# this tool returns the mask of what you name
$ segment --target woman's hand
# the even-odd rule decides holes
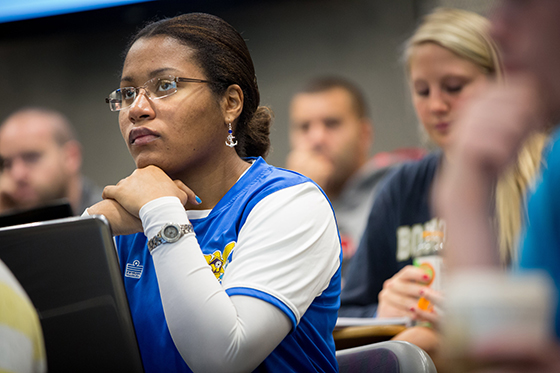
[[[402,269],[391,278],[385,281],[383,289],[379,294],[379,301],[377,317],[398,317],[407,316],[415,319],[418,301],[422,294],[427,289],[426,286],[430,280],[429,276],[420,268],[409,265]]]
[[[131,234],[144,231],[143,230],[142,224],[139,218],[133,216],[124,209],[116,200],[107,199],[98,203],[87,209],[88,215],[103,215],[106,217],[110,224],[113,235],[124,235]]]
[[[443,297],[441,293],[429,287],[425,287],[425,288],[421,290],[421,296],[430,302],[430,306],[427,310],[423,310],[419,307],[415,307],[413,311],[413,320],[430,323],[434,329],[439,330],[440,324],[440,316],[437,311],[438,306],[441,306],[443,301]]]
[[[138,217],[140,208],[149,202],[158,198],[168,196],[174,196],[180,199],[181,203],[185,205],[189,202],[195,205],[199,204],[196,199],[196,194],[180,181],[177,180],[173,181],[159,168],[155,166],[148,166],[144,168],[137,169],[128,177],[118,182],[116,186],[105,186],[103,193],[103,198],[115,200],[134,217]]]

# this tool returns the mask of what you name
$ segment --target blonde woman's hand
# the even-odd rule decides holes
[[[180,181],[171,179],[164,171],[155,166],[148,166],[144,168],[137,169],[128,177],[119,181],[116,186],[111,185],[104,188],[103,195],[103,199],[112,199],[116,201],[132,215],[138,218],[140,208],[147,203],[160,197],[173,196],[178,198],[184,206],[188,202],[197,205],[196,194]]]
[[[420,268],[409,265],[402,269],[391,278],[385,281],[382,290],[379,294],[379,300],[377,314],[378,317],[398,317],[407,316],[413,318],[415,317],[415,310],[422,292],[430,280],[429,276]]]
[[[421,296],[431,303],[427,310],[423,310],[419,307],[415,307],[413,311],[413,320],[423,322],[427,322],[431,324],[433,328],[439,330],[440,326],[440,322],[441,316],[437,311],[441,306],[443,302],[443,297],[442,293],[433,289],[429,287],[426,287],[420,291]]]

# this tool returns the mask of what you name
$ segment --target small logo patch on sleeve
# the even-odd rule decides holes
[[[128,263],[126,264],[125,277],[133,278],[138,279],[141,277],[143,271],[143,267],[138,260],[136,260],[132,263]]]

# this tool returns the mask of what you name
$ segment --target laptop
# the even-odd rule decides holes
[[[111,231],[106,219],[100,216],[66,218],[36,223],[0,228],[0,258],[10,269],[26,291],[38,312],[43,330],[49,372],[144,372]]]
[[[14,210],[0,215],[0,227],[3,227],[42,221],[58,219],[72,216],[74,215],[70,204],[67,199],[59,199],[47,204],[30,209]]]

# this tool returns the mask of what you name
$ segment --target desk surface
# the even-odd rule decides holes
[[[374,343],[391,339],[392,337],[406,329],[406,326],[402,325],[368,325],[366,326],[352,326],[338,329],[333,332],[334,339],[337,351],[338,350],[349,348],[367,344]]]

